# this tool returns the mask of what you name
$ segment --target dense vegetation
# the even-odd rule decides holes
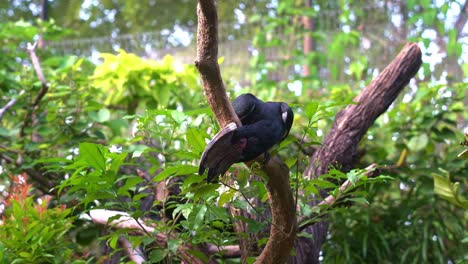
[[[13,21],[0,23],[0,178],[3,209],[0,230],[0,259],[6,263],[84,263],[130,261],[122,246],[129,242],[135,248],[140,247],[151,262],[177,260],[182,246],[188,246],[190,253],[202,259],[207,257],[192,246],[210,244],[218,247],[238,244],[238,236],[233,230],[233,223],[240,220],[249,223],[249,232],[262,234],[258,242],[261,248],[268,236],[264,231],[269,224],[267,206],[252,208],[250,202],[254,197],[264,203],[268,198],[261,179],[249,181],[249,168],[241,163],[233,167],[230,174],[237,179],[235,185],[208,184],[196,173],[199,158],[208,140],[219,130],[206,103],[195,66],[177,63],[176,58],[168,56],[159,61],[147,60],[122,50],[112,54],[102,54],[102,63],[95,65],[87,59],[73,55],[57,56],[50,50],[26,46],[41,34],[45,40],[59,40],[81,29],[57,21]],[[456,1],[447,1],[438,6],[428,1],[408,1],[403,9],[379,9],[386,20],[402,15],[401,26],[385,32],[361,30],[365,4],[358,1],[339,1],[336,5],[320,1],[312,8],[306,8],[297,1],[283,1],[276,6],[267,8],[271,16],[247,15],[255,23],[250,31],[255,33],[251,69],[245,69],[246,82],[227,81],[231,98],[248,90],[264,100],[282,100],[293,106],[296,117],[292,132],[288,139],[275,149],[291,169],[291,186],[300,190],[299,204],[301,214],[330,213],[330,233],[323,247],[323,260],[330,263],[359,262],[377,263],[414,262],[462,263],[467,260],[468,234],[467,167],[466,104],[468,63],[461,33],[450,19],[456,10],[466,10]],[[393,56],[405,41],[417,41],[424,51],[423,67],[394,105],[376,122],[360,145],[361,155],[355,170],[343,174],[339,169],[312,181],[303,180],[301,176],[310,156],[328,130],[334,117],[382,68],[370,64],[381,52],[363,48],[362,44],[374,33],[389,40],[387,50]],[[328,208],[309,207],[303,198],[324,188],[338,189],[330,178],[350,178],[358,187],[341,197],[340,203]],[[90,212],[97,209],[108,209],[126,213],[140,225],[153,228],[153,232],[108,227],[98,222]],[[317,23],[312,33],[300,23],[300,16],[315,18],[319,8],[339,10],[335,22],[343,31],[329,36]],[[384,176],[368,179],[360,169],[376,162]],[[247,211],[255,217],[232,219],[227,206]],[[314,49],[303,51],[303,38],[310,35],[314,43]],[[445,55],[440,61],[434,61],[433,41]],[[31,61],[34,52],[38,55],[43,81]],[[278,71],[287,72],[286,78],[277,81],[271,78]],[[168,241],[162,248],[155,234],[163,234]],[[278,52],[280,60],[270,60],[267,54],[272,51]],[[135,17],[138,6],[128,9],[128,17]],[[187,9],[193,22],[196,11]],[[308,76],[303,75],[304,64],[308,66]],[[397,34],[406,34],[393,43]],[[387,54],[385,64],[392,59]]]

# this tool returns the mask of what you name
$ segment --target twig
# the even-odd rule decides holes
[[[3,117],[3,116],[8,109],[10,108],[17,102],[18,98],[22,96],[25,92],[24,90],[21,90],[17,97],[10,100],[5,106],[0,109],[0,122]]]
[[[32,106],[35,107],[37,106],[39,102],[44,96],[47,92],[49,87],[47,83],[42,70],[40,64],[39,60],[35,52],[35,49],[37,45],[37,42],[33,44],[28,43],[27,50],[30,56],[31,61],[38,77],[42,85],[41,89],[33,101]]]
[[[217,246],[216,246],[212,244],[207,244],[207,250],[210,255],[220,254],[223,258],[236,258],[240,256],[240,247],[237,245]]]
[[[350,180],[346,180],[339,188],[336,194],[334,195],[330,195],[325,198],[319,203],[315,206],[319,208],[324,205],[333,206],[341,196],[344,193],[348,191],[353,184]],[[314,224],[313,218],[314,218],[321,214],[319,212],[318,214],[314,214],[308,217],[304,216],[298,219],[298,233],[309,226]],[[372,164],[365,168],[366,171],[365,175],[369,177],[372,177],[376,175],[375,169],[377,168],[377,164]]]
[[[14,163],[15,161],[14,159],[7,155],[3,153],[0,153],[0,158],[4,160],[9,163]]]
[[[226,187],[227,187],[241,194],[241,195],[250,207],[254,210],[257,215],[259,215],[261,214],[259,210],[250,202],[248,198],[245,194],[244,192],[243,192],[239,189],[237,189],[225,183],[220,181],[220,183]],[[265,222],[266,220],[268,224],[273,225],[275,224],[268,219],[265,219]]]
[[[30,107],[27,112],[22,125],[20,129],[19,137],[22,138],[25,136],[25,128],[31,124],[31,119],[35,118],[36,113],[40,100],[44,97],[47,92],[49,88],[40,65],[39,60],[35,52],[35,49],[37,45],[37,41],[33,44],[28,43],[27,50],[29,54],[33,67],[40,81],[42,86],[40,90],[34,99]]]

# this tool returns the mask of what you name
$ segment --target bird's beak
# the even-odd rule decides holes
[[[288,117],[288,115],[287,111],[286,111],[282,113],[282,118],[284,124],[285,122],[285,125]]]

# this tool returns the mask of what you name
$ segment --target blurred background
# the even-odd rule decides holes
[[[231,191],[201,188],[197,172],[198,159],[206,144],[218,129],[204,98],[198,73],[194,67],[197,27],[196,0],[73,0],[2,0],[0,4],[0,178],[2,225],[0,229],[0,258],[6,263],[117,263],[130,260],[122,251],[127,240],[150,262],[177,263],[177,246],[183,243],[226,245],[238,243],[229,215],[217,199],[246,210],[248,205]],[[316,192],[301,176],[313,152],[320,144],[338,113],[389,64],[407,42],[416,42],[423,52],[423,63],[420,70],[386,113],[379,118],[361,141],[357,169],[376,162],[392,180],[366,185],[351,207],[337,207],[330,211],[330,228],[321,258],[325,263],[463,263],[468,261],[467,141],[468,125],[468,1],[442,0],[377,1],[345,0],[325,1],[311,0],[224,0],[218,2],[219,36],[219,62],[228,93],[232,99],[241,93],[251,92],[261,99],[287,102],[295,110],[295,122],[290,136],[277,150],[291,168],[291,184],[309,194]],[[170,247],[162,248],[154,245],[154,238],[106,228],[83,216],[94,207],[131,212],[132,217],[153,219],[161,232],[178,232]],[[266,194],[262,184],[239,185],[249,198]],[[45,80],[38,77],[27,46],[33,42]],[[152,195],[161,183],[172,191],[162,200]],[[269,222],[261,217],[248,221],[258,231],[268,226]],[[241,178],[243,169],[240,165],[231,172]],[[240,263],[238,257],[225,263]],[[162,205],[171,201],[169,209]]]

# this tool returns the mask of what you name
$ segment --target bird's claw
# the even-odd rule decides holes
[[[263,165],[269,164],[267,163],[270,161],[271,157],[269,153],[270,152],[265,152],[264,154],[263,161]]]

